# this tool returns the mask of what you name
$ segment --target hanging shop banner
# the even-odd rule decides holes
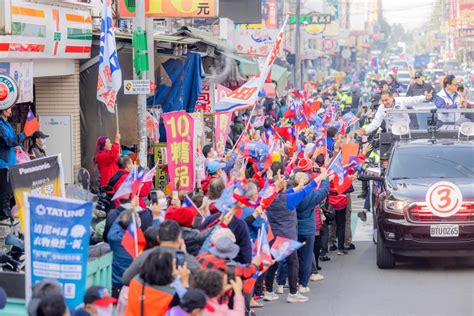
[[[31,160],[25,163],[16,165],[9,168],[9,176],[13,191],[15,200],[18,207],[19,218],[23,228],[24,226],[24,219],[25,205],[24,194],[29,193],[37,195],[53,196],[58,197],[65,197],[65,190],[62,165],[60,155]]]
[[[158,168],[156,168],[155,181],[155,188],[160,190],[165,191],[168,180],[168,174],[165,167],[166,165],[166,143],[161,142],[154,145],[154,160],[155,164],[158,164]]]
[[[201,92],[198,97],[195,105],[195,109],[198,110],[202,111],[205,113],[211,113],[214,102],[214,84],[210,84],[209,82],[203,82],[202,88]]]
[[[224,154],[226,141],[230,130],[230,124],[232,120],[232,112],[227,113],[223,113],[214,115],[215,133],[215,148],[219,156],[223,156]],[[233,91],[221,85],[216,85],[216,100],[218,101],[222,98],[227,96],[228,92],[229,93]]]
[[[29,61],[24,62],[0,62],[0,73],[8,75],[16,81],[19,91],[19,96],[17,102],[18,103],[33,102],[33,62]]]
[[[145,17],[157,17],[164,18],[162,17],[177,18],[213,18],[218,16],[218,0],[145,0]],[[119,5],[118,7],[120,18],[131,18],[135,16],[135,1],[123,0],[119,0]]]
[[[194,121],[192,117],[184,111],[182,110],[163,114],[163,121],[166,129],[167,141],[167,156],[168,170],[170,178],[170,183],[172,191],[177,191],[194,192],[194,158],[193,154],[194,150]]]
[[[278,30],[272,29],[239,29],[234,32],[234,38],[235,48],[238,54],[242,54],[256,56],[267,56],[271,51],[276,39],[278,35]]]
[[[27,201],[25,220],[26,290],[27,302],[31,297],[31,286],[44,279],[52,279],[58,281],[62,286],[68,309],[73,310],[82,303],[86,290],[88,254],[91,224],[93,209],[93,203],[60,198],[56,198],[24,194]]]
[[[54,6],[44,5],[36,3],[24,2],[16,0],[12,0],[10,6],[5,6],[5,12],[0,12],[9,23],[6,27],[8,35],[0,35],[0,58],[71,58],[78,59],[90,57],[92,38],[92,29],[91,16],[89,11]]]

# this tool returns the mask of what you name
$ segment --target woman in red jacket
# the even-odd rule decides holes
[[[120,146],[120,135],[121,134],[117,133],[113,145],[109,137],[103,136],[99,137],[97,141],[96,148],[95,162],[96,162],[99,170],[100,176],[100,186],[106,186],[111,178],[118,170],[118,162]]]

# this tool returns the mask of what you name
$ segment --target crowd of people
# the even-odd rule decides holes
[[[111,201],[104,220],[94,225],[94,236],[108,244],[113,253],[111,293],[101,286],[89,287],[80,308],[68,312],[60,286],[51,280],[34,285],[33,296],[28,308],[29,315],[111,315],[115,304],[118,315],[249,315],[269,302],[280,300],[283,294],[287,303],[303,303],[309,300],[310,282],[320,282],[325,279],[321,272],[323,264],[335,258],[331,255],[345,256],[357,248],[352,242],[351,221],[354,180],[362,180],[362,193],[356,197],[366,199],[364,210],[358,214],[362,221],[367,219],[369,196],[363,170],[365,164],[390,157],[378,157],[370,137],[380,128],[389,130],[394,122],[386,115],[389,109],[405,109],[415,104],[432,100],[437,107],[450,109],[467,106],[453,75],[444,77],[444,88],[438,93],[421,79],[422,74],[416,73],[407,93],[410,97],[400,98],[396,78],[392,75],[374,85],[373,97],[379,100],[365,105],[346,88],[331,80],[310,92],[291,90],[286,98],[266,99],[254,109],[242,112],[234,117],[224,156],[219,156],[211,144],[198,147],[198,161],[203,164],[195,192],[171,192],[169,188],[154,191],[151,183],[143,183],[137,196],[130,195]],[[112,140],[105,136],[98,139],[95,159],[100,175],[100,187],[111,198],[135,167],[130,156],[120,155],[120,133]],[[6,168],[16,163],[14,150],[26,136],[14,133],[8,125],[9,109],[0,111],[0,164],[2,216],[9,219],[11,191],[7,190]],[[127,229],[136,222],[144,235],[143,251],[135,256],[129,253],[122,242]],[[300,248],[294,251],[277,248],[285,256],[266,256],[268,249],[259,249],[264,235],[272,249],[277,239],[300,242]],[[342,171],[334,167],[343,152],[344,144],[360,144],[358,152],[342,165]],[[33,136],[32,157],[40,157],[45,154],[41,143],[47,136],[40,132]],[[263,126],[254,126],[255,118],[265,116]]]

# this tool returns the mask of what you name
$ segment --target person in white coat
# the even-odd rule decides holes
[[[387,130],[391,130],[393,123],[397,121],[405,121],[410,122],[408,113],[393,113],[388,116],[389,110],[404,110],[413,108],[416,105],[425,101],[428,101],[432,99],[432,94],[427,92],[424,96],[408,97],[397,97],[396,99],[390,91],[384,91],[381,95],[381,106],[379,106],[375,115],[371,123],[365,127],[362,128],[357,131],[358,136],[363,136],[371,133],[377,130],[385,120],[386,128]]]

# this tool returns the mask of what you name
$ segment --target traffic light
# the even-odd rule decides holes
[[[137,75],[140,76],[143,71],[149,71],[148,55],[147,44],[146,32],[142,31],[140,27],[133,31],[132,43],[134,51],[134,68]]]

